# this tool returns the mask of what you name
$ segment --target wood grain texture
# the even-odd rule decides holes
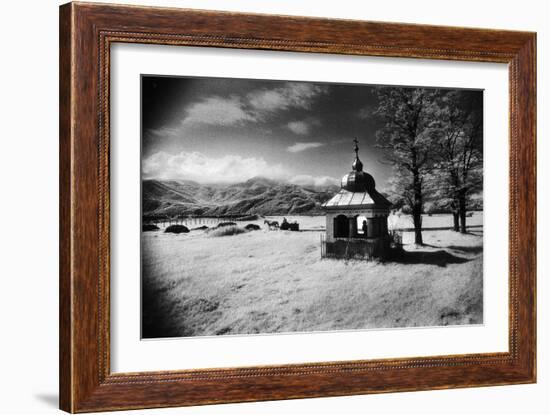
[[[536,248],[536,37],[533,33],[401,24],[196,11],[191,10],[76,3],[70,3],[60,8],[60,408],[69,412],[79,412],[313,397],[535,382],[536,374],[535,292]],[[109,147],[109,89],[110,45],[116,42],[200,46],[473,61],[509,63],[510,72],[510,311],[509,352],[471,355],[300,364],[276,366],[120,374],[110,372],[109,313]]]
[[[71,106],[72,98],[71,80],[72,76],[71,66],[72,44],[72,24],[70,8],[66,7],[60,9],[59,70],[59,97],[60,107],[59,120],[60,142],[59,169],[60,173],[59,180],[60,197],[59,204],[59,229],[60,247],[59,270],[60,274],[59,291],[59,343],[60,357],[59,362],[60,384],[60,407],[72,411],[73,398],[72,393],[73,376],[72,363],[72,324],[71,317],[72,313],[71,262],[72,249],[70,232],[71,226],[71,149],[72,133],[71,122],[73,118]]]

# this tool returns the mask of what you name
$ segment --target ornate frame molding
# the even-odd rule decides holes
[[[533,33],[259,15],[78,3],[70,3],[60,8],[60,374],[60,407],[68,412],[81,412],[324,396],[523,383],[535,382],[535,355],[536,185],[536,108],[536,37]],[[136,373],[111,373],[109,323],[110,280],[109,107],[110,45],[117,42],[273,50],[508,63],[510,68],[510,211],[509,272],[510,294],[509,352],[416,358],[314,363],[273,366]]]

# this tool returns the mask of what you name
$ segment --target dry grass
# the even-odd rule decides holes
[[[405,254],[388,263],[320,259],[319,232],[270,232],[264,231],[243,233],[226,238],[208,238],[205,233],[174,235],[158,233],[143,233],[143,331],[145,337],[167,337],[378,328],[431,326],[482,323],[482,236],[478,234],[461,235],[448,230],[423,232],[427,247],[407,246]]]
[[[214,237],[229,236],[241,234],[247,232],[245,229],[235,226],[225,226],[214,229],[212,229],[208,231],[208,235]]]

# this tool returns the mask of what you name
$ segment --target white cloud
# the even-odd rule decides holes
[[[256,110],[262,112],[270,112],[280,110],[284,110],[292,107],[297,108],[303,108],[307,109],[311,107],[313,100],[318,96],[325,93],[328,90],[323,86],[304,83],[294,83],[290,82],[281,87],[269,89],[263,89],[251,92],[248,96],[248,103]]]
[[[182,125],[202,124],[227,126],[241,124],[247,122],[257,122],[263,120],[272,112],[286,110],[290,108],[300,108],[309,109],[317,96],[326,93],[327,89],[323,86],[288,82],[284,86],[273,88],[266,88],[255,90],[244,96],[233,95],[229,97],[211,96],[189,105],[185,110],[185,114]]]
[[[182,123],[184,124],[205,124],[222,125],[224,126],[238,124],[247,121],[254,121],[255,118],[253,114],[246,110],[245,105],[240,98],[234,96],[227,98],[216,96],[212,96],[191,105],[186,111],[186,115]]]
[[[292,121],[287,124],[287,126],[290,130],[296,134],[301,135],[305,135],[309,134],[313,126],[320,126],[321,122],[318,118],[314,117],[310,117],[300,121]]]
[[[270,165],[262,158],[245,158],[238,155],[228,155],[218,158],[209,157],[199,152],[183,152],[172,154],[163,151],[153,154],[144,160],[142,166],[144,178],[149,179],[172,180],[190,180],[206,184],[211,183],[225,184],[240,183],[255,177],[261,177],[302,186],[323,187],[340,183],[337,179],[329,176],[314,176],[305,174],[293,175],[280,164]]]
[[[301,135],[307,135],[310,131],[310,126],[307,122],[303,121],[292,121],[287,124],[287,126],[290,130],[296,134]]]
[[[325,144],[318,142],[297,142],[291,146],[287,147],[287,151],[293,153],[304,151],[309,149],[316,148],[323,146]]]
[[[296,175],[288,181],[293,184],[304,186],[325,187],[331,185],[335,185],[339,184],[339,180],[335,178],[328,176],[322,176],[300,175]]]
[[[199,152],[183,152],[176,154],[170,154],[162,151],[154,154],[144,160],[143,165],[144,178],[192,180],[202,183],[236,183],[245,181],[253,177],[260,176],[276,180],[285,180],[290,176],[281,165],[270,165],[262,158],[245,158],[238,155],[228,155],[218,158],[209,157]]]
[[[180,130],[176,128],[163,126],[159,128],[146,130],[146,133],[160,138],[169,137],[175,137],[179,136],[181,132]]]

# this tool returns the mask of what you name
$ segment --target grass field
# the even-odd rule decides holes
[[[161,231],[145,232],[142,237],[143,338],[265,333],[476,324],[483,323],[482,226],[482,213],[467,219],[472,226],[470,233],[463,235],[442,228],[451,224],[451,217],[444,215],[423,218],[425,246],[405,245],[405,252],[397,259],[384,263],[320,258],[320,232],[324,227],[324,217],[288,217],[298,221],[306,232],[272,231],[262,230],[226,236],[215,237],[203,231],[193,231],[187,234],[166,234]],[[397,227],[408,228],[408,217],[394,218]],[[404,232],[404,244],[412,241],[412,232]]]

